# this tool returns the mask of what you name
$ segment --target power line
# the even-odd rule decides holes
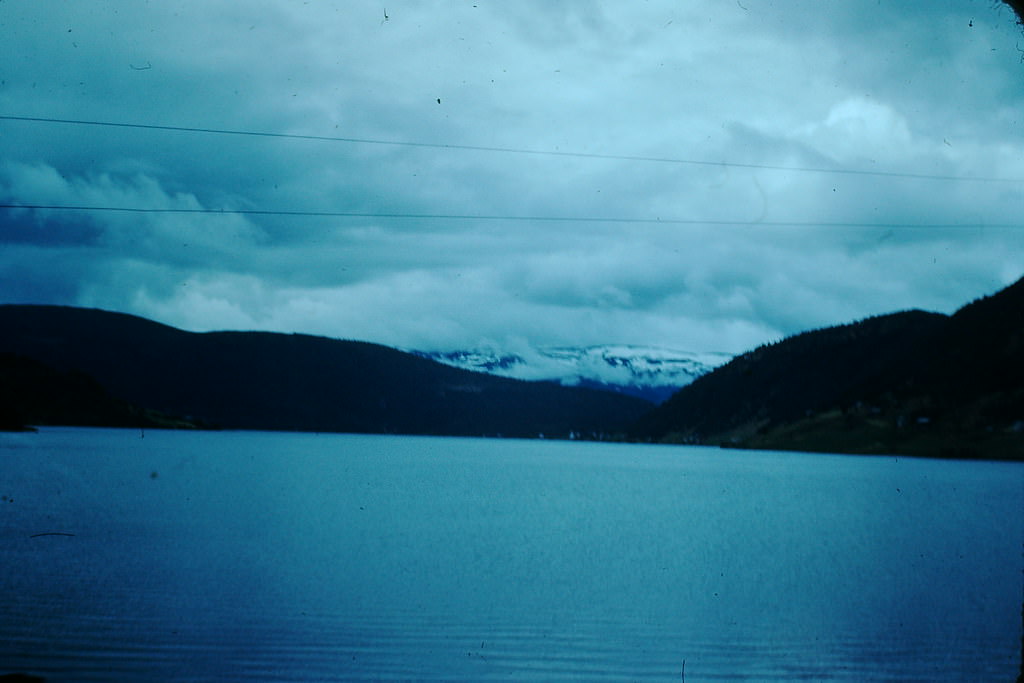
[[[1,120],[163,131],[242,136],[313,141],[467,151],[544,156],[674,164],[809,173],[834,174],[944,181],[1024,183],[1024,179],[928,174],[849,169],[758,164],[665,157],[606,154],[521,148],[404,141],[318,135],[294,134],[276,132],[179,126],[27,116],[0,115]]]
[[[326,218],[355,218],[421,220],[460,220],[532,222],[647,224],[769,227],[864,228],[893,229],[943,229],[990,228],[1022,228],[1024,224],[1000,223],[953,223],[949,224],[830,222],[806,221],[767,221],[633,217],[540,216],[520,215],[374,212],[286,210],[250,209],[173,208],[113,206],[26,204],[5,204],[0,204],[0,210],[108,212],[143,214],[229,215]]]

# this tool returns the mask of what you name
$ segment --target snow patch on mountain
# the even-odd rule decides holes
[[[688,352],[661,348],[629,345],[598,345],[600,346],[527,348],[512,352],[489,348],[443,351],[411,351],[418,355],[459,368],[526,380],[556,381],[564,385],[581,386],[604,389],[637,396],[659,403],[683,386],[731,359],[731,354],[712,352]]]

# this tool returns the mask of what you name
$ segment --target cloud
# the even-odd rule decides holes
[[[822,154],[846,166],[863,167],[866,163],[889,162],[900,162],[908,156],[914,156],[914,142],[906,119],[888,105],[863,98],[848,98],[832,106],[823,122],[805,127],[794,136],[805,141]]]
[[[335,141],[0,120],[0,198],[5,202],[196,210],[257,209],[360,213],[366,216],[261,216],[236,214],[0,211],[0,300],[91,305],[142,314],[191,329],[239,328],[310,332],[410,347],[454,348],[486,342],[522,346],[634,343],[698,350],[740,350],[790,333],[900,308],[947,310],[1020,277],[1024,204],[1019,181],[959,181],[791,169],[1024,179],[1024,141],[1019,124],[1024,105],[1016,27],[1006,13],[952,2],[848,2],[823,12],[817,2],[612,3],[595,0],[495,5],[399,3],[387,10],[349,3],[209,2],[8,7],[0,33],[11,68],[0,77],[0,114],[338,137]],[[664,219],[658,222],[606,222],[608,218]]]
[[[61,211],[45,209],[32,212],[37,234],[24,237],[31,240],[47,240],[47,226],[89,225],[90,229],[81,233],[82,243],[95,247],[103,247],[110,256],[129,253],[135,258],[174,263],[206,262],[242,252],[262,239],[261,231],[238,214],[212,216],[186,213],[137,213],[129,211]],[[205,210],[195,196],[187,193],[168,193],[156,179],[138,173],[129,175],[104,173],[82,176],[69,176],[48,165],[9,163],[0,168],[0,197],[12,203],[79,207],[122,208],[143,208],[147,210],[164,210],[201,211]],[[24,224],[26,211],[17,210],[10,214]]]

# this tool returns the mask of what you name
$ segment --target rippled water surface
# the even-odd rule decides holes
[[[27,671],[58,681],[560,680],[680,680],[685,659],[685,680],[1012,681],[1020,668],[1024,468],[1010,464],[783,454],[627,445],[342,435],[155,432],[47,428],[38,434],[0,434],[0,673]]]

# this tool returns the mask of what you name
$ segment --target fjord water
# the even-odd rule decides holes
[[[686,680],[1008,681],[1017,674],[1020,651],[1024,470],[1020,464],[724,451],[713,449],[559,442],[310,434],[145,432],[125,430],[46,429],[37,434],[0,434],[0,673],[27,671],[58,681],[524,680],[680,680],[685,659]]]

